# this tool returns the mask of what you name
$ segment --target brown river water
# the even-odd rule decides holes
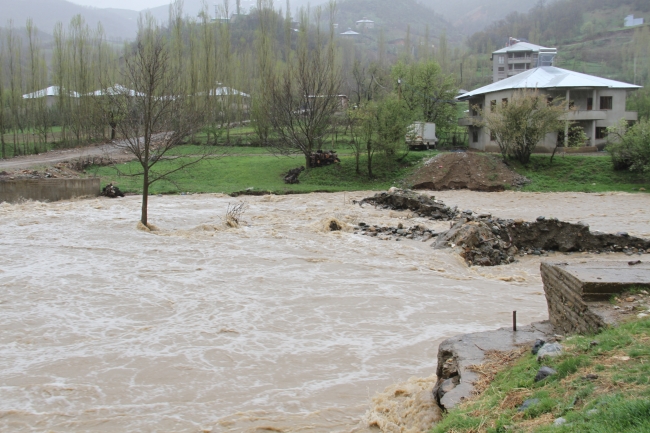
[[[467,267],[459,257],[448,251],[433,251],[426,242],[384,241],[347,232],[328,232],[322,227],[329,217],[348,223],[423,225],[441,230],[450,224],[412,218],[407,213],[355,206],[349,200],[370,196],[370,192],[240,198],[249,205],[241,228],[225,229],[222,222],[227,206],[240,200],[218,195],[151,197],[149,220],[161,229],[151,234],[136,229],[140,204],[139,197],[0,205],[0,431],[111,432],[261,432],[265,431],[354,432],[380,431],[371,421],[386,431],[421,432],[415,419],[425,417],[427,408],[413,396],[420,390],[433,387],[438,342],[449,336],[510,325],[512,310],[517,310],[521,325],[548,317],[539,271],[540,257],[524,257],[513,265],[490,268]],[[588,223],[595,230],[650,237],[650,195],[557,193],[551,194],[450,191],[435,194],[447,204],[503,217],[533,219],[539,215]],[[625,255],[554,254],[543,261],[625,260]]]

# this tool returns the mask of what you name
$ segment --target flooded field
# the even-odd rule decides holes
[[[367,423],[374,405],[391,406],[391,393],[377,394],[414,376],[409,386],[433,386],[438,342],[452,335],[510,325],[512,311],[517,309],[522,324],[547,318],[539,268],[540,258],[524,257],[514,265],[489,268],[468,268],[460,258],[447,251],[433,251],[426,242],[384,241],[347,232],[328,232],[324,227],[330,217],[349,223],[422,225],[443,230],[449,222],[436,223],[397,212],[352,205],[350,200],[364,198],[372,193],[242,197],[248,205],[241,228],[225,229],[222,222],[227,206],[241,200],[217,195],[151,197],[149,220],[161,230],[150,234],[136,229],[140,204],[138,197],[0,206],[0,431],[112,432],[214,432],[297,431],[326,432],[379,431]],[[589,223],[592,229],[650,237],[650,195],[557,193],[553,194],[449,192],[435,194],[448,204],[508,218],[534,219],[538,214]],[[590,260],[593,256],[556,254],[542,260],[573,261]],[[598,259],[625,260],[625,255],[597,255]]]

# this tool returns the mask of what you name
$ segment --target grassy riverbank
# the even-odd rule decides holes
[[[227,147],[215,149],[215,156],[201,162],[184,171],[174,174],[169,181],[162,181],[153,185],[152,194],[169,194],[183,192],[218,192],[229,193],[250,189],[279,193],[325,191],[382,190],[395,185],[409,187],[404,181],[422,161],[435,156],[437,152],[411,152],[399,163],[389,161],[376,155],[373,166],[374,178],[369,178],[366,166],[367,160],[362,155],[360,163],[360,174],[356,173],[354,156],[341,154],[341,164],[311,170],[300,175],[300,185],[285,185],[282,178],[288,170],[304,165],[304,157],[297,155],[286,157],[274,156],[265,149],[257,147]],[[532,180],[529,184],[522,187],[521,191],[540,192],[560,192],[564,191],[591,192],[622,191],[627,192],[650,191],[650,175],[645,178],[628,171],[614,171],[610,159],[606,156],[569,155],[555,158],[551,165],[549,155],[532,155],[530,163],[524,166],[515,162],[509,162],[512,169]],[[141,191],[141,178],[120,175],[111,167],[92,168],[89,173],[102,176],[102,183],[115,182],[125,191],[137,193]],[[183,146],[174,150],[174,155],[191,155],[202,151],[202,146]],[[117,166],[122,173],[133,173],[138,169],[134,162]],[[179,161],[161,162],[168,168]]]
[[[650,320],[644,318],[607,330],[595,336],[571,336],[564,343],[565,353],[557,358],[538,363],[535,356],[527,351],[521,359],[512,366],[498,373],[486,390],[477,398],[449,412],[443,420],[432,429],[432,433],[523,432],[591,432],[596,433],[627,432],[650,432]],[[534,378],[541,364],[555,369],[558,373],[536,384]],[[538,399],[537,403],[522,411],[517,410],[525,400]],[[564,425],[556,426],[553,421],[561,417],[567,421]]]
[[[410,153],[401,163],[390,162],[380,157],[376,157],[373,167],[374,176],[371,180],[367,174],[365,157],[361,159],[360,174],[356,173],[354,156],[341,156],[341,164],[311,170],[300,175],[300,184],[290,185],[284,184],[283,177],[289,170],[306,164],[303,156],[278,157],[267,153],[259,153],[259,148],[251,148],[258,151],[245,155],[241,153],[246,151],[239,147],[235,153],[230,149],[227,155],[206,159],[190,167],[171,176],[170,181],[163,180],[154,184],[151,189],[153,194],[168,194],[181,192],[230,193],[250,189],[280,193],[326,191],[383,190],[397,184],[409,173],[413,166],[419,163],[424,155],[433,156],[432,152]],[[91,168],[88,173],[100,176],[103,184],[113,182],[126,192],[141,192],[141,178],[121,175],[112,167]],[[139,166],[134,161],[126,164],[120,164],[116,167],[124,174],[135,173]],[[161,169],[167,170],[177,163],[173,161],[162,161]]]

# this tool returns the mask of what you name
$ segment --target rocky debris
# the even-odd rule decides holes
[[[535,383],[543,380],[553,375],[557,374],[557,371],[549,367],[545,366],[544,366],[539,369],[534,379]]]
[[[549,322],[545,321],[518,328],[514,333],[511,328],[503,328],[491,331],[465,334],[450,338],[444,341],[439,345],[437,371],[438,381],[432,392],[439,405],[444,409],[449,410],[471,396],[475,394],[475,383],[479,382],[480,377],[474,367],[486,363],[486,354],[490,351],[507,352],[531,344],[538,339],[551,341],[555,332]]]
[[[101,195],[110,198],[124,197],[124,193],[116,186],[111,183],[107,184],[102,190]]]
[[[541,347],[547,342],[543,341],[545,340],[540,339],[536,340],[531,351],[532,355],[536,355]]]
[[[545,358],[552,357],[560,356],[563,352],[562,346],[558,343],[546,343],[538,350],[537,357],[538,362],[541,362]]]
[[[358,203],[361,207],[365,202],[384,209],[401,210],[408,210],[413,212],[415,216],[426,217],[435,220],[451,220],[456,217],[458,212],[456,207],[452,208],[446,206],[443,202],[435,200],[435,198],[409,190],[406,190],[393,187],[387,192],[382,192],[354,203]]]
[[[518,187],[530,183],[528,179],[518,174],[504,164],[502,160],[491,155],[468,152],[455,152],[453,153],[442,153],[426,161],[407,181],[413,185],[413,189],[445,190],[466,189],[478,191],[502,191],[508,187]]]
[[[537,404],[539,404],[540,400],[536,398],[532,398],[534,399],[529,399],[524,401],[520,407],[518,409],[519,412],[522,412],[528,409]]]
[[[11,180],[34,179],[41,179],[74,178],[79,178],[81,173],[68,163],[59,163],[53,166],[40,170],[21,170],[10,172],[4,171],[0,172],[0,180]]]
[[[435,231],[419,225],[414,226],[406,229],[401,223],[396,227],[391,227],[371,226],[361,221],[358,225],[354,226],[354,233],[374,237],[376,237],[381,240],[393,240],[398,241],[402,239],[408,239],[425,242],[438,235]]]
[[[284,177],[284,182],[287,184],[298,184],[299,182],[299,175],[305,170],[305,166],[301,166],[301,167],[289,170],[289,171]]]
[[[464,218],[454,224],[450,230],[438,236],[432,246],[437,249],[458,247],[460,255],[471,265],[490,266],[511,263],[515,261],[514,255],[519,251],[513,244],[506,231],[501,227],[505,226],[487,217],[481,220],[469,220]]]
[[[403,237],[425,241],[435,237],[432,247],[436,249],[455,248],[469,265],[492,266],[512,263],[516,261],[515,257],[527,255],[545,256],[553,252],[623,252],[629,255],[650,253],[650,240],[634,237],[624,232],[609,234],[590,231],[588,225],[581,222],[576,223],[562,222],[556,218],[538,217],[532,222],[527,222],[521,219],[510,219],[494,218],[489,214],[478,214],[469,209],[460,211],[455,207],[451,208],[433,197],[408,190],[393,187],[389,191],[376,194],[357,202],[361,206],[367,203],[383,209],[406,210],[413,212],[413,216],[429,218],[433,220],[456,221],[449,231],[436,233],[417,226],[406,231],[401,227],[371,227],[361,223],[356,228],[356,232],[385,239],[390,239]],[[636,267],[638,262],[629,262]]]
[[[317,150],[316,152],[312,153],[310,157],[311,167],[319,167],[326,166],[337,163],[340,163],[340,160],[337,155],[336,151],[332,150],[327,151]]]
[[[633,237],[626,234],[608,234],[590,231],[589,226],[581,222],[575,223],[563,222],[553,218],[538,217],[536,221],[494,219],[488,215],[474,215],[466,211],[461,214],[462,218],[448,231],[439,235],[431,247],[438,249],[450,247],[460,249],[459,253],[470,265],[493,266],[515,262],[515,254],[544,256],[551,252],[558,251],[563,252],[586,251],[595,253],[606,252],[624,252],[630,254],[643,254],[650,250],[650,240]]]
[[[561,426],[566,424],[567,422],[566,418],[560,417],[556,419],[555,419],[553,424],[556,426]]]

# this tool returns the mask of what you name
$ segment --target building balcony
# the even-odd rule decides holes
[[[458,119],[458,125],[461,126],[474,126],[482,122],[482,120],[481,116],[476,115],[478,116],[468,116],[462,117]]]
[[[605,120],[608,116],[608,112],[603,110],[576,110],[574,111],[570,111],[564,115],[563,114],[562,120],[577,121],[600,120]]]

